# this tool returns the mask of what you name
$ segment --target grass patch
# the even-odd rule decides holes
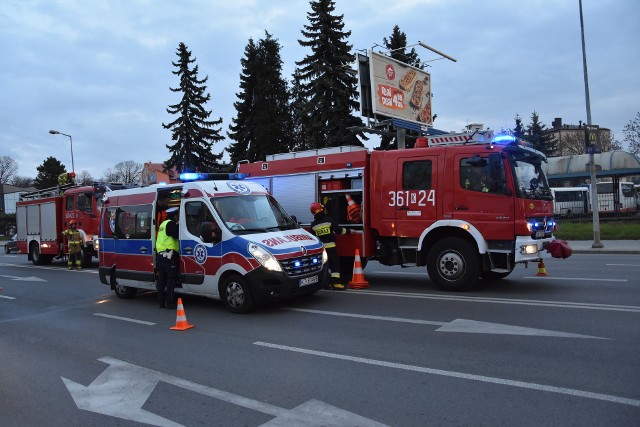
[[[640,221],[600,221],[600,236],[602,240],[640,240]],[[594,238],[593,229],[593,221],[573,221],[559,219],[557,230],[554,234],[557,238],[565,240],[590,240]]]

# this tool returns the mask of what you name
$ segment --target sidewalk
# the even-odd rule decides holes
[[[592,248],[593,240],[584,240],[582,241],[575,240],[567,242],[573,250],[573,254],[593,254],[597,253],[610,254],[640,254],[640,240],[601,240],[603,247],[601,248]]]

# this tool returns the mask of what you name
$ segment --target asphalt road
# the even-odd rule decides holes
[[[68,271],[61,266],[34,267],[26,261],[26,255],[1,255],[0,265],[0,426],[137,425],[363,425],[423,426],[430,425],[545,425],[636,426],[640,416],[640,255],[575,255],[566,260],[550,260],[546,264],[547,277],[536,277],[537,266],[519,267],[504,281],[484,283],[474,292],[461,294],[443,293],[436,289],[422,270],[385,267],[372,263],[364,270],[370,289],[322,292],[307,298],[262,307],[248,315],[231,315],[219,302],[197,297],[182,298],[188,322],[196,327],[182,332],[168,329],[176,323],[176,310],[157,309],[155,293],[142,294],[131,300],[120,300],[98,280],[97,269]]]

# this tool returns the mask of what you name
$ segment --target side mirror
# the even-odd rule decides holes
[[[221,230],[218,226],[211,222],[203,222],[200,226],[200,237],[203,242],[208,243],[213,243],[215,244],[220,242],[222,237],[221,236]]]

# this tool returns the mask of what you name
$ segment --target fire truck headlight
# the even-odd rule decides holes
[[[264,267],[269,270],[274,271],[282,271],[282,268],[280,264],[271,253],[270,254],[267,250],[260,246],[253,243],[249,245],[249,251],[254,258]]]
[[[521,253],[524,254],[535,254],[538,252],[538,248],[537,244],[531,244],[529,245],[525,245],[521,246]]]
[[[323,249],[322,257],[322,261],[323,265],[327,263],[328,261],[328,255],[325,249]]]

